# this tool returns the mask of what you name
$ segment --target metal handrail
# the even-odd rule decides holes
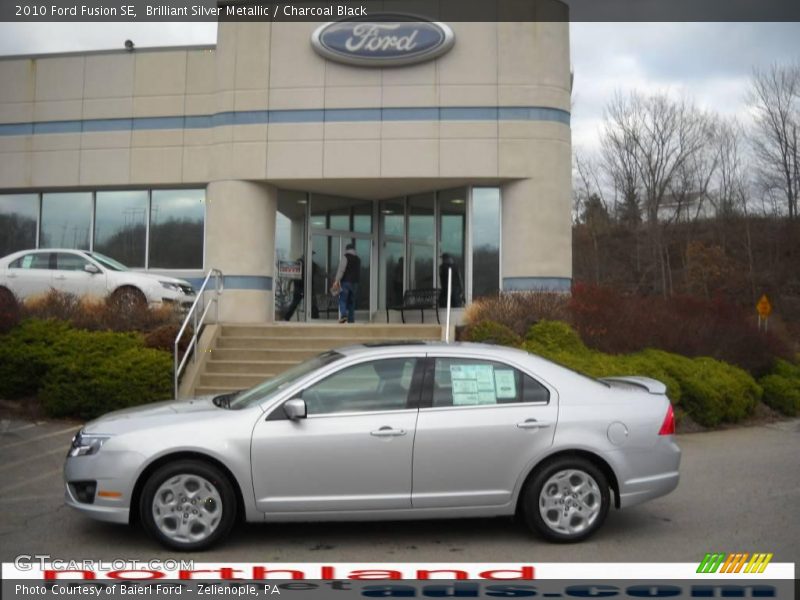
[[[198,357],[196,351],[199,335],[199,327],[202,326],[212,304],[215,306],[215,321],[219,321],[219,298],[224,290],[224,275],[219,269],[211,269],[206,276],[200,288],[197,292],[197,297],[189,310],[175,339],[174,346],[174,392],[176,400],[178,396],[179,378],[185,366],[190,353],[194,363]],[[191,321],[193,325],[192,338],[182,358],[179,363],[179,344],[187,327]],[[207,304],[203,299],[203,311],[198,320],[198,308],[210,281],[213,276],[215,280],[214,287],[214,295]]]

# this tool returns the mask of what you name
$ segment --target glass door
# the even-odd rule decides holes
[[[351,233],[313,233],[311,242],[312,258],[311,296],[316,306],[312,306],[312,319],[335,320],[339,319],[338,304],[338,297],[330,293],[340,262],[343,258],[348,245],[353,244],[361,265],[356,292],[356,322],[369,322],[371,311],[371,264],[372,242],[370,237],[356,237]]]

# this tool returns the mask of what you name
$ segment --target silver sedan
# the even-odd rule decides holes
[[[324,353],[247,391],[194,400],[157,403],[110,413],[86,425],[74,439],[64,467],[67,504],[96,519],[122,523],[138,522],[163,545],[180,550],[198,550],[223,540],[236,521],[380,520],[476,517],[520,514],[531,529],[550,541],[573,542],[587,538],[602,525],[612,504],[622,509],[668,493],[678,485],[680,450],[675,443],[673,411],[662,383],[639,376],[594,380],[520,350],[477,344],[410,343],[359,345]]]

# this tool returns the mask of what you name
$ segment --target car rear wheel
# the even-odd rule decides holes
[[[588,460],[577,457],[562,457],[548,462],[529,479],[523,492],[523,515],[528,526],[543,537],[551,541],[568,543],[580,541],[592,535],[605,521],[610,503],[609,485],[603,472]]]
[[[145,296],[139,289],[132,287],[123,287],[116,290],[111,297],[111,301],[118,310],[127,311],[137,310],[143,308],[147,305],[147,300]]]
[[[143,488],[140,505],[140,518],[148,532],[166,546],[177,550],[194,551],[206,549],[219,542],[227,536],[235,522],[237,509],[235,492],[227,476],[216,467],[204,462],[193,460],[182,460],[162,466],[151,475]]]

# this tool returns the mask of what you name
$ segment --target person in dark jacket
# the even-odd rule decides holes
[[[460,273],[457,265],[453,257],[448,253],[442,253],[442,261],[439,268],[439,280],[440,284],[439,307],[447,307],[448,271],[452,269],[452,288],[451,307],[456,308],[463,306],[463,287]]]
[[[361,268],[361,262],[359,257],[357,256],[354,244],[350,243],[346,247],[344,254],[340,262],[334,279],[333,290],[339,289],[339,323],[353,323]]]

